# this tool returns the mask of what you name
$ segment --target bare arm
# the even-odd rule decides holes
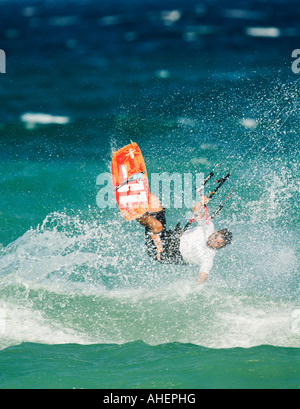
[[[201,196],[201,201],[197,203],[193,206],[192,211],[196,219],[201,219],[204,215],[204,206],[208,204],[208,200],[207,197],[203,196]]]

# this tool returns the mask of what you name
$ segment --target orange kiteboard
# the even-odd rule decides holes
[[[111,169],[113,189],[114,189],[116,200],[122,214],[127,221],[135,219],[146,213],[149,207],[150,198],[147,172],[142,154],[137,144],[132,142],[132,143],[115,152],[112,159]]]

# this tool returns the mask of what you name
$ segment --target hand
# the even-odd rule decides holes
[[[208,274],[204,272],[200,272],[198,277],[197,284],[200,285],[204,283],[208,277]]]
[[[209,201],[207,197],[205,196],[201,196],[201,202],[203,206],[208,204]]]
[[[204,213],[202,211],[204,206],[208,204],[208,198],[205,196],[201,196],[201,201],[197,203],[193,206],[192,211],[196,217],[201,218],[203,217]]]

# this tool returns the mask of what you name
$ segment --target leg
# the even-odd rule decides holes
[[[163,209],[160,202],[158,198],[150,193],[150,205],[147,213],[144,214],[144,215],[137,219],[137,220],[141,225],[149,228],[152,232],[156,234],[163,230],[163,227],[161,223],[154,217],[149,214],[150,213],[156,213],[162,211]]]
[[[160,202],[159,198],[150,193],[150,206],[147,212],[154,213],[164,210],[163,209]]]

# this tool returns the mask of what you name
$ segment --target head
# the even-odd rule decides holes
[[[225,229],[218,231],[209,236],[208,240],[207,241],[207,246],[212,249],[217,250],[223,248],[228,244],[231,244],[233,236],[231,232],[226,229]]]

